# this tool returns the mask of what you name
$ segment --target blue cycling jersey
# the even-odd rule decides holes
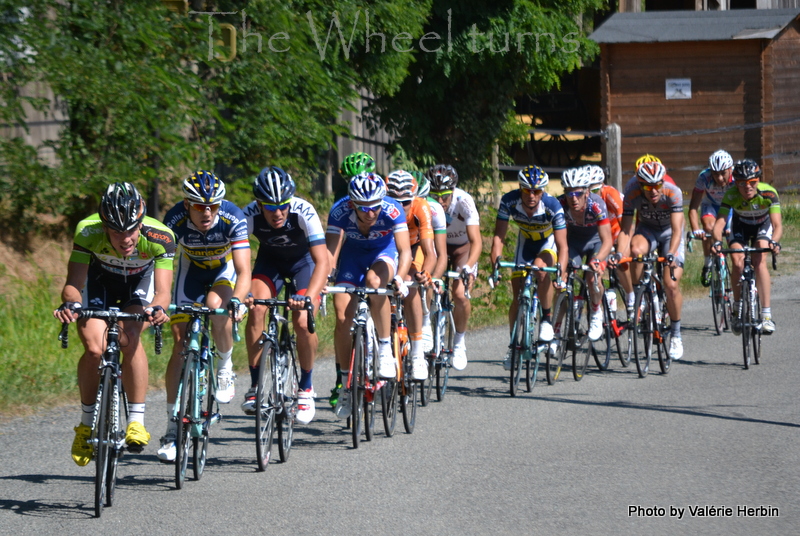
[[[402,205],[397,201],[386,196],[382,201],[380,214],[366,236],[358,228],[358,224],[355,206],[348,196],[336,202],[329,213],[327,233],[339,235],[343,231],[345,236],[344,248],[349,249],[354,248],[365,251],[382,250],[394,241],[394,233],[408,230],[404,211]]]

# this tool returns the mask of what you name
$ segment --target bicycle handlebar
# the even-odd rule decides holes
[[[382,288],[360,287],[327,286],[324,290],[328,293],[335,294],[339,293],[350,294],[362,294],[389,295],[395,294],[392,289]]]
[[[622,264],[634,262],[644,263],[651,262],[656,262],[664,264],[668,263],[670,261],[665,257],[658,257],[651,253],[646,255],[639,255],[635,257],[622,257],[617,261],[617,265]],[[677,281],[674,275],[674,267],[670,266],[670,276],[673,281]]]
[[[76,320],[93,318],[104,319],[108,321],[133,320],[138,322],[142,322],[146,321],[148,315],[139,313],[131,313],[115,310],[78,310],[80,311],[72,311],[79,316]],[[58,336],[62,349],[68,348],[68,329],[70,323],[64,322]],[[161,334],[160,329],[156,333],[156,353],[160,353],[161,347]]]
[[[772,266],[773,270],[777,270],[777,257],[774,251],[770,248],[758,248],[744,247],[740,249],[736,248],[737,249],[732,248],[720,249],[718,253],[725,254],[742,254],[746,252],[753,253],[764,253],[768,252],[772,253]]]
[[[229,315],[229,310],[220,308],[218,309],[212,309],[205,306],[187,305],[182,305],[170,304],[168,308],[169,313],[187,314],[193,316]],[[235,343],[241,341],[241,337],[239,333],[239,323],[234,321],[232,327],[232,336]]]
[[[315,333],[315,327],[314,308],[311,297],[306,296],[305,299],[304,309],[308,315],[308,330],[311,334]],[[282,300],[275,298],[268,299],[253,299],[253,305],[261,305],[271,307],[278,307],[289,306],[289,300]]]

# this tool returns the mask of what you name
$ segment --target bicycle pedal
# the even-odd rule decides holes
[[[128,444],[127,447],[128,452],[135,454],[140,454],[144,449],[145,445],[137,444]],[[121,448],[118,452],[118,457],[122,457],[122,450]]]

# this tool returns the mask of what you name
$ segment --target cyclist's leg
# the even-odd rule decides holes
[[[740,301],[741,288],[739,282],[744,266],[744,254],[732,254],[728,256],[731,273],[732,287],[734,299],[734,317],[738,311],[738,305]],[[747,244],[756,236],[751,227],[743,224],[734,216],[731,227],[731,236],[728,243],[730,249],[741,249]]]
[[[105,335],[106,325],[104,321],[99,319],[78,320],[77,331],[85,349],[78,363],[78,381],[81,403],[81,419],[79,425],[74,428],[75,435],[71,450],[72,458],[78,466],[85,466],[93,459],[93,448],[88,442],[91,435],[99,382],[98,368],[105,343]]]
[[[386,378],[393,378],[396,374],[396,359],[392,352],[391,341],[391,304],[386,296],[370,296],[370,312],[375,325],[379,344],[378,368],[379,376]],[[365,286],[372,288],[385,288],[395,275],[395,259],[391,257],[382,255],[372,264],[365,277]]]
[[[211,317],[211,329],[218,359],[216,367],[217,373],[217,389],[214,397],[221,403],[228,403],[235,397],[235,375],[233,371],[232,354],[233,346],[232,321],[229,315],[216,315]],[[236,283],[237,277],[233,261],[229,261],[216,270],[212,270],[214,279],[210,289],[205,299],[205,306],[214,309],[227,307],[233,294]]]
[[[776,328],[771,314],[771,277],[769,272],[767,259],[770,254],[760,253],[754,253],[752,259],[756,279],[756,283],[761,303],[762,328],[765,334],[772,334]],[[755,247],[760,248],[768,248],[772,235],[773,228],[769,219],[760,226],[755,243]]]
[[[315,414],[314,390],[312,377],[318,345],[318,338],[316,333],[310,333],[308,326],[308,313],[304,311],[293,311],[292,319],[296,341],[297,356],[300,373],[298,388],[299,395],[297,420],[304,424],[309,423]],[[295,294],[305,295],[310,282],[314,267],[309,255],[297,263],[291,273],[286,274],[292,277],[293,282],[290,291]],[[320,301],[318,296],[311,296],[315,314],[318,309]]]
[[[422,339],[422,309],[421,294],[418,287],[412,287],[404,301],[404,312],[409,334],[410,346],[409,356],[412,360],[415,379],[424,380],[427,376],[427,365],[424,359]],[[407,281],[413,281],[415,273],[422,271],[425,258],[421,245],[417,244],[412,247],[412,262],[408,272],[403,278]]]
[[[267,307],[259,305],[251,308],[248,314],[245,331],[245,338],[248,357],[248,364],[250,375],[250,388],[245,394],[241,409],[247,413],[254,411],[254,407],[259,376],[259,363],[262,351],[259,342],[265,326],[265,320],[267,313]],[[265,272],[266,268],[257,262],[252,274],[251,287],[251,293],[255,299],[272,299],[277,293],[276,285],[283,283],[280,279]]]
[[[148,444],[151,436],[146,430],[144,424],[145,401],[149,382],[149,371],[148,360],[141,339],[141,334],[145,326],[143,322],[126,321],[119,323],[124,333],[120,336],[122,359],[122,379],[128,403],[128,422],[126,432],[126,441],[130,449],[136,450]],[[144,310],[144,304],[134,304],[125,306],[124,312],[142,314]]]

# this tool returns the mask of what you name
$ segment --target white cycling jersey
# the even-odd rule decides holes
[[[426,200],[428,201],[431,211],[431,222],[434,234],[444,234],[447,230],[447,222],[444,210],[440,203],[436,201],[431,197],[427,197]]]
[[[480,224],[479,215],[473,198],[466,192],[459,188],[455,188],[452,195],[452,199],[448,208],[445,214],[447,223],[447,245],[459,246],[468,242],[467,227]]]

